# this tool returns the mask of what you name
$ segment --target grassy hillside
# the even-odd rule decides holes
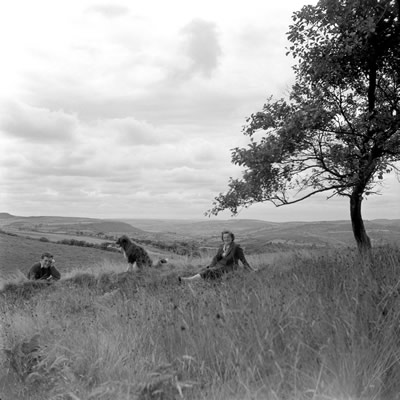
[[[82,217],[70,217],[48,216],[39,216],[25,217],[17,216],[6,213],[0,213],[0,225],[7,225],[11,223],[18,223],[23,224],[24,222],[30,225],[35,225],[40,226],[40,224],[53,225],[57,225],[70,224],[71,222],[78,223],[91,223],[96,222],[102,220]]]
[[[119,221],[109,221],[96,219],[73,217],[24,217],[10,216],[2,218],[0,214],[0,226],[4,231],[15,233],[21,236],[26,236],[35,238],[46,237],[52,240],[61,240],[68,237],[73,238],[81,237],[94,242],[106,238],[113,239],[122,234],[128,234],[135,237],[145,237],[146,233],[142,230],[138,229],[127,223]]]
[[[2,212],[0,212],[0,220],[3,220],[10,219],[14,218],[14,216],[8,213]]]
[[[61,273],[69,272],[74,269],[94,267],[105,262],[121,264],[126,267],[126,262],[122,254],[86,247],[72,246],[59,244],[48,242],[42,242],[38,240],[16,236],[12,236],[0,232],[0,278],[19,272],[26,274],[29,269],[35,262],[39,261],[41,254],[46,251],[50,252],[54,255],[57,266]],[[150,254],[155,260],[166,255],[148,248]]]
[[[202,240],[203,245],[210,245],[218,241],[222,230],[227,229],[233,231],[241,242],[252,252],[262,252],[265,247],[272,243],[292,246],[307,246],[330,247],[335,246],[340,247],[355,246],[354,238],[350,221],[284,222],[278,223],[256,220],[242,220],[238,219],[198,221],[194,220],[159,220],[137,219],[125,219],[124,221],[146,231],[174,234],[178,236],[191,236]],[[373,244],[378,245],[386,243],[395,244],[400,243],[400,220],[374,220],[365,222],[365,226]]]
[[[217,282],[199,282],[195,284],[178,284],[177,274],[193,272],[198,267],[188,260],[178,258],[170,267],[138,274],[125,274],[114,265],[105,264],[93,271],[72,271],[70,276],[50,286],[34,282],[14,282],[6,285],[0,293],[1,338],[4,348],[0,361],[0,399],[5,400],[95,399],[108,400],[170,400],[174,399],[247,400],[284,399],[289,400],[394,399],[400,391],[399,332],[400,306],[398,292],[400,281],[400,249],[387,247],[375,250],[368,269],[355,251],[330,251],[320,255],[309,252],[294,252],[283,261],[278,259],[271,265],[270,260],[262,255],[250,257],[252,264],[260,269],[255,273],[236,272]],[[206,259],[195,261],[205,265]]]
[[[264,253],[275,249],[286,250],[294,246],[301,247],[355,247],[355,242],[350,221],[341,221],[293,222],[275,223],[266,221],[233,219],[227,220],[174,220],[152,219],[133,219],[107,220],[73,217],[18,217],[3,213],[4,218],[0,218],[0,228],[21,235],[35,238],[46,237],[53,242],[67,238],[79,239],[94,243],[100,243],[105,240],[113,240],[122,234],[127,234],[137,240],[143,240],[171,244],[175,242],[189,241],[194,240],[202,247],[214,247],[218,245],[221,231],[227,229],[233,231],[242,245],[250,252]],[[374,245],[391,244],[400,244],[400,220],[373,220],[365,221],[366,229]]]
[[[138,242],[145,242],[147,246],[158,243],[162,244],[161,248],[172,247],[177,244],[179,247],[193,239],[185,235],[171,235],[167,232],[157,233],[148,232],[121,221],[104,220],[78,217],[55,217],[51,216],[29,217],[23,217],[13,216],[4,212],[0,216],[0,229],[5,232],[28,238],[39,239],[44,238],[52,242],[59,242],[65,240],[76,240],[96,244],[100,244],[106,241],[113,241],[124,233]]]

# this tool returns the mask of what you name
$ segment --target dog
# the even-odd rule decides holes
[[[127,235],[123,235],[117,239],[116,244],[122,251],[128,263],[128,267],[127,271],[133,271],[133,266],[136,262],[137,269],[141,270],[144,268],[153,266],[153,262],[146,250],[142,247],[133,242]],[[156,266],[160,266],[168,261],[166,259],[162,259],[157,262]]]

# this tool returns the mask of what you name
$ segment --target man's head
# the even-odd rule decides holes
[[[40,263],[42,268],[49,268],[54,261],[55,261],[52,254],[48,252],[42,253]]]

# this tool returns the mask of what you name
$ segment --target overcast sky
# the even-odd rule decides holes
[[[0,66],[0,211],[20,215],[52,215],[109,218],[202,218],[217,194],[225,190],[230,176],[239,177],[241,171],[231,164],[231,149],[248,143],[240,130],[250,114],[260,110],[269,95],[286,96],[293,82],[292,59],[285,55],[287,43],[286,35],[293,11],[316,1],[292,0],[277,1],[255,0],[242,1],[220,0],[116,0],[112,1],[70,0],[12,0],[0,5],[0,47],[2,54]],[[324,195],[294,205],[277,208],[269,204],[257,205],[241,212],[238,218],[254,218],[272,221],[349,219],[348,199],[327,199]],[[381,196],[370,197],[364,204],[364,219],[400,218],[400,185],[393,176],[385,180]],[[221,213],[221,218],[230,218],[230,213]]]

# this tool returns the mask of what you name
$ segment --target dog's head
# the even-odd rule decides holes
[[[128,236],[124,235],[121,236],[121,237],[117,239],[116,244],[118,246],[124,249],[126,249],[131,242],[131,241]]]

